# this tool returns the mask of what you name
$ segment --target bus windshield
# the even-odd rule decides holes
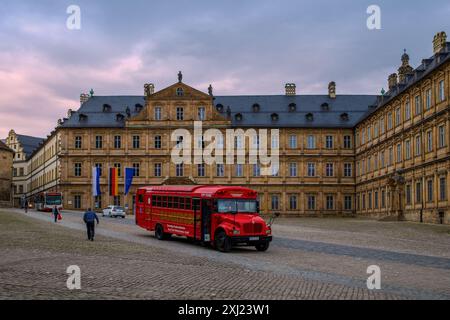
[[[47,195],[46,198],[46,204],[49,205],[60,205],[61,203],[61,196],[59,195]]]
[[[225,199],[221,199],[223,200],[218,200],[218,212],[221,213],[257,213],[257,202],[254,200],[241,200]]]

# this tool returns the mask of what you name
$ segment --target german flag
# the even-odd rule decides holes
[[[117,196],[119,195],[118,184],[118,168],[110,168],[109,177],[109,195],[112,196]]]

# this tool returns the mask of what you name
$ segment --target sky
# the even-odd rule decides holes
[[[297,94],[326,94],[329,81],[337,82],[337,94],[379,94],[382,87],[387,88],[387,76],[397,70],[403,50],[407,50],[414,68],[424,59],[432,55],[432,40],[435,33],[445,31],[450,35],[450,0],[419,1],[405,0],[387,1],[369,0],[317,0],[313,1],[293,0],[173,0],[169,1],[143,0],[0,0],[0,138],[5,138],[11,128],[20,134],[45,137],[55,128],[58,119],[65,117],[69,108],[78,109],[80,93],[94,89],[95,95],[144,95],[143,83],[154,83],[158,91],[176,82],[178,70],[183,72],[183,82],[205,92],[211,83],[215,95],[270,94],[284,94],[284,83],[297,83]],[[371,5],[378,5],[381,11],[381,30],[368,30],[366,22],[369,16],[366,9]],[[71,4],[80,7],[81,28],[76,30],[67,29],[67,9]]]

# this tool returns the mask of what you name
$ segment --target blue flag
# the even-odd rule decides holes
[[[100,168],[94,167],[92,169],[92,193],[95,198],[95,196],[99,196],[101,195],[100,184]]]
[[[129,192],[130,188],[131,187],[135,171],[135,169],[133,168],[125,168],[125,175],[124,184],[125,184],[124,189],[124,193],[126,196]]]

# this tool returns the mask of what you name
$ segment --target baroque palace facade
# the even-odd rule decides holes
[[[450,223],[449,193],[450,151],[450,110],[449,106],[450,60],[450,46],[444,33],[438,33],[433,40],[434,54],[414,70],[410,65],[407,53],[402,56],[402,64],[397,73],[389,76],[389,90],[379,95],[336,95],[336,83],[330,82],[327,95],[297,95],[295,84],[285,84],[285,95],[241,96],[214,96],[211,86],[206,94],[183,83],[181,72],[178,83],[156,92],[153,84],[145,85],[144,96],[110,96],[80,95],[81,107],[76,111],[69,110],[67,118],[58,121],[58,125],[27,161],[31,175],[27,196],[31,197],[41,191],[63,191],[65,208],[76,209],[114,204],[133,206],[133,195],[140,186],[164,184],[206,184],[247,185],[260,193],[261,212],[265,213],[280,212],[286,216],[362,215],[438,223]],[[171,152],[177,143],[170,138],[175,129],[185,129],[192,133],[194,121],[202,121],[203,131],[212,128],[221,130],[224,134],[226,129],[279,129],[280,135],[277,141],[280,163],[278,172],[271,175],[261,175],[261,167],[251,164],[191,164],[177,165],[171,161]],[[108,193],[108,170],[111,166],[119,168],[120,197],[110,197]],[[100,182],[102,195],[95,200],[92,196],[92,167],[102,168]],[[135,178],[129,195],[123,196],[123,174],[126,167],[135,168]],[[248,155],[255,142],[243,141]]]

